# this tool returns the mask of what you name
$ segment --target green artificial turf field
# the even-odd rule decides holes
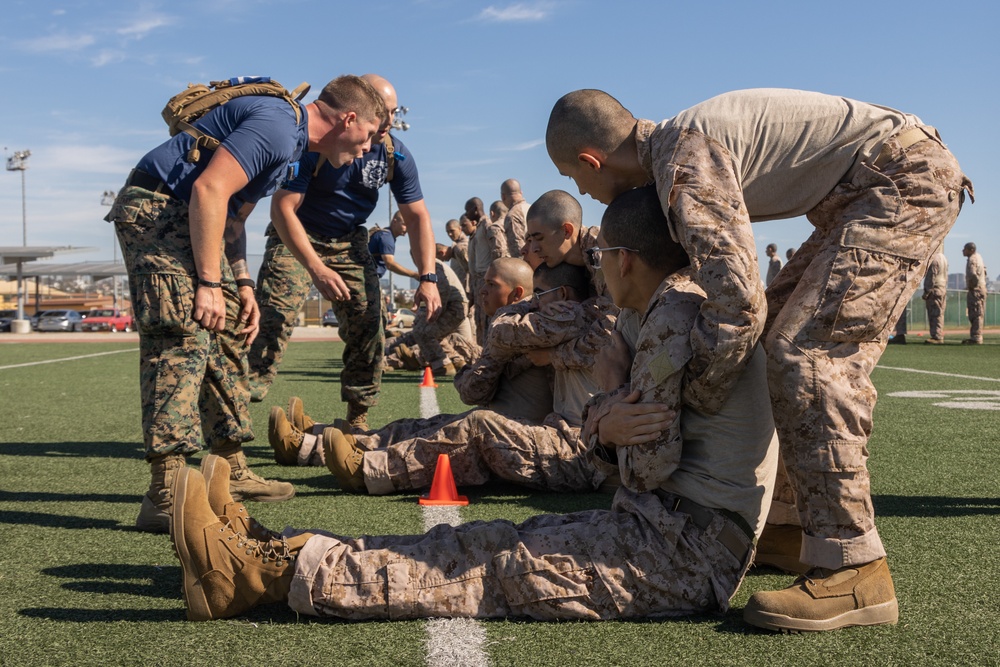
[[[136,344],[120,342],[0,344],[0,578],[0,665],[266,665],[310,663],[365,666],[427,664],[425,622],[345,623],[301,617],[281,605],[259,608],[241,618],[205,623],[186,622],[180,588],[180,570],[167,536],[139,533],[132,527],[149,475],[142,456]],[[772,571],[750,571],[727,616],[648,622],[540,623],[517,620],[484,622],[488,660],[493,665],[877,665],[1000,665],[1000,435],[1000,337],[993,335],[984,347],[891,345],[873,375],[880,394],[870,446],[874,500],[900,603],[900,625],[821,634],[779,635],[756,630],[742,623],[741,611],[751,592],[790,584],[791,578]],[[288,503],[247,505],[267,527],[316,527],[346,534],[421,531],[422,517],[414,496],[360,497],[343,493],[324,468],[287,468],[274,465],[265,437],[268,408],[298,394],[313,417],[339,417],[339,344],[302,342],[291,345],[278,380],[265,402],[251,406],[258,439],[246,448],[257,473],[294,482],[299,494]],[[533,514],[609,506],[611,496],[535,494],[505,484],[462,490],[472,500],[462,518],[520,520]],[[373,427],[401,417],[419,416],[419,373],[387,373],[381,405],[370,414]],[[463,410],[451,383],[440,381],[436,394],[443,413]],[[9,366],[72,357],[83,358],[29,366]]]

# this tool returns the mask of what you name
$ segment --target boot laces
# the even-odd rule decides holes
[[[267,541],[261,541],[250,537],[243,533],[234,531],[228,521],[225,525],[230,528],[230,534],[226,538],[227,542],[236,540],[236,547],[245,550],[245,554],[259,560],[264,564],[272,562],[279,567],[293,563],[295,558],[285,538],[278,536]]]

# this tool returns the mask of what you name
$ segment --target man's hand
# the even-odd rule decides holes
[[[321,264],[315,269],[309,270],[314,284],[323,297],[331,301],[346,301],[350,299],[350,292],[345,282],[337,272]]]
[[[226,311],[226,302],[221,288],[212,288],[199,285],[196,289],[192,319],[202,327],[211,331],[223,331],[225,327]]]
[[[552,348],[537,348],[539,349],[529,350],[524,353],[531,361],[536,366],[549,366],[552,362]]]
[[[255,298],[254,289],[248,286],[242,286],[238,291],[241,303],[241,310],[239,316],[239,320],[243,328],[238,334],[246,336],[245,346],[248,347],[253,343],[259,332],[260,310]]]
[[[420,282],[414,296],[414,304],[415,308],[419,308],[422,302],[426,308],[428,322],[432,322],[440,316],[442,309],[441,299],[436,284],[429,282]]]
[[[610,392],[625,383],[628,378],[628,372],[632,363],[632,358],[628,346],[618,331],[611,331],[611,343],[600,348],[594,360],[593,375],[604,392]]]
[[[638,403],[642,393],[635,390],[621,401],[614,404],[600,420],[598,427],[599,440],[603,445],[626,446],[637,445],[655,440],[673,421],[675,414],[666,404],[656,403]]]

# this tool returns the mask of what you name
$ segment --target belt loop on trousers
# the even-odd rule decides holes
[[[928,139],[932,139],[941,143],[941,138],[936,129],[930,126],[916,126],[892,136],[883,144],[879,153],[870,164],[873,168],[879,170],[898,156],[898,154],[915,144]]]

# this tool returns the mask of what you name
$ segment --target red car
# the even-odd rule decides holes
[[[85,320],[79,325],[79,329],[84,332],[95,331],[105,331],[116,332],[121,331],[128,332],[132,330],[133,326],[133,320],[131,316],[122,314],[119,310],[111,308],[112,309],[97,309],[91,310]]]

